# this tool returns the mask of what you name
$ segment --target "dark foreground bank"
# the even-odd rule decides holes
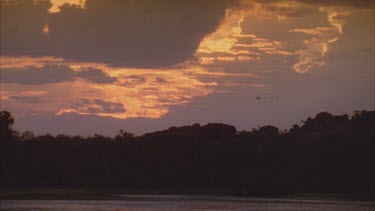
[[[212,123],[204,126],[196,125],[181,127],[172,127],[166,130],[135,137],[123,131],[113,138],[96,135],[88,137],[57,135],[47,135],[35,136],[29,132],[19,133],[11,129],[12,119],[10,114],[1,113],[1,159],[0,174],[2,197],[9,197],[12,190],[68,190],[64,194],[56,193],[56,197],[66,196],[74,198],[85,196],[89,192],[88,198],[113,197],[113,193],[202,194],[280,197],[301,193],[335,194],[351,196],[373,196],[375,188],[375,134],[374,130],[375,120],[375,112],[362,111],[349,118],[348,115],[336,116],[323,112],[313,118],[309,118],[300,126],[295,124],[289,131],[282,131],[272,126],[266,126],[248,131],[237,131],[234,126]],[[54,194],[46,193],[40,198],[54,196]],[[83,190],[84,194],[73,192],[69,190]]]
[[[34,188],[30,189],[4,189],[0,190],[0,201],[3,200],[141,200],[145,198],[150,199],[148,200],[155,199],[160,200],[174,198],[186,198],[199,199],[203,200],[208,199],[212,200],[224,198],[229,199],[257,199],[255,198],[228,192],[219,194],[211,190],[181,190],[177,192],[168,191],[162,192],[155,190],[123,190],[93,189],[76,189]],[[266,199],[275,199],[273,200],[282,199],[307,199],[311,200],[315,199],[324,200],[355,201],[366,201],[375,203],[375,195],[356,194],[312,193],[296,193],[282,196],[260,196],[257,198]]]
[[[141,211],[145,210],[149,211],[170,210],[183,211],[187,210],[192,211],[197,210],[231,210],[235,211],[252,210],[291,210],[320,211],[324,210],[335,211],[352,211],[350,210],[366,211],[373,210],[375,203],[370,201],[347,200],[327,198],[303,198],[299,197],[277,198],[241,197],[216,196],[198,195],[194,196],[186,195],[122,195],[122,200],[0,200],[0,210],[13,210],[56,211],[60,210],[71,211],[91,210],[100,211],[129,211],[134,210]]]

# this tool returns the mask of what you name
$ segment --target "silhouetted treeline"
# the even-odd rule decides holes
[[[235,127],[229,125],[212,123],[202,126],[198,124],[181,127],[172,127],[167,130],[151,133],[136,137],[122,130],[114,138],[97,135],[87,137],[59,135],[55,136],[49,134],[37,136],[30,132],[18,133],[10,127],[15,122],[9,112],[2,111],[0,115],[1,133],[1,188],[46,188],[102,188],[128,190],[170,192],[197,192],[226,194],[273,195],[303,192],[370,194],[375,194],[375,111],[366,111],[356,112],[351,118],[347,115],[334,116],[326,112],[320,113],[314,118],[309,118],[300,125],[295,125],[288,131],[281,131],[275,126],[266,126],[248,131],[237,131]]]

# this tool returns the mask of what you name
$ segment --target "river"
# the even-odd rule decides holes
[[[217,196],[196,196],[174,195],[121,195],[119,200],[0,200],[0,210],[3,211],[68,211],[156,211],[209,211],[213,210],[217,211],[224,210],[242,211],[247,210],[306,210],[304,211],[326,210],[341,211],[352,210],[375,211],[375,201],[362,201],[320,198],[277,198],[273,199],[267,198],[239,197]]]

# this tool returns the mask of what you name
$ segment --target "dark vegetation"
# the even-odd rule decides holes
[[[335,116],[325,112],[303,121],[302,126],[295,125],[288,131],[281,131],[273,126],[266,126],[248,131],[237,131],[233,126],[213,123],[202,126],[198,124],[181,127],[172,127],[167,130],[151,133],[136,137],[129,133],[122,131],[113,138],[95,134],[89,137],[58,135],[54,136],[49,134],[37,136],[27,131],[22,133],[12,130],[13,118],[9,112],[4,111],[0,113],[1,140],[0,186],[4,189],[29,188],[103,189],[126,192],[191,193],[260,195],[281,195],[297,193],[323,193],[360,194],[375,195],[375,111],[367,111],[355,112],[351,118],[347,115]]]

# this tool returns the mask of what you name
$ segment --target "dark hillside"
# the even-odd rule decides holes
[[[114,138],[96,135],[88,137],[57,135],[49,135],[35,136],[30,132],[19,133],[10,129],[13,122],[11,115],[5,112],[1,112],[1,188],[79,188],[94,189],[101,188],[110,190],[170,193],[197,193],[263,195],[279,195],[304,192],[355,194],[374,194],[375,186],[375,111],[356,112],[351,118],[347,115],[337,116],[324,112],[306,120],[301,126],[295,125],[288,131],[280,132],[275,126],[265,126],[249,131],[236,131],[235,127],[229,125],[212,123],[202,126],[195,124],[191,126],[175,127],[137,137],[129,133],[122,131]]]

